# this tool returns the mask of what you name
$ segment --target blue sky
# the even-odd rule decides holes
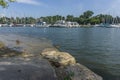
[[[120,4],[120,0],[16,0],[18,1],[14,3],[10,3],[10,6],[6,9],[4,9],[0,8],[0,13],[1,15],[12,16],[16,17],[17,16],[29,16],[38,17],[45,16],[56,15],[56,14],[65,16],[69,14],[71,15],[78,16],[83,13],[83,12],[87,10],[91,10],[94,11],[95,14],[105,13],[115,15],[119,15],[120,17],[120,10],[119,6]]]

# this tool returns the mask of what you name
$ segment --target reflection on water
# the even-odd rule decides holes
[[[120,41],[120,28],[0,28],[0,34],[1,34],[0,38],[4,39],[10,48],[14,44],[17,46],[15,42],[16,40],[20,40],[22,44],[19,45],[20,48],[20,45],[25,48],[30,52],[34,51],[38,51],[38,49],[42,49],[45,47],[52,47],[51,43],[52,44],[59,46],[60,50],[69,52],[74,56],[76,57],[77,61],[85,65],[91,69],[95,72],[104,77],[104,80],[120,80]],[[12,41],[8,43],[7,42],[7,41]],[[17,35],[12,35],[15,34]],[[15,36],[18,35],[20,36]],[[3,35],[4,33],[4,37]],[[15,43],[12,43],[13,42]]]

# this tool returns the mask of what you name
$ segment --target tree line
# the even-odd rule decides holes
[[[120,23],[120,18],[119,16],[113,17],[112,15],[106,14],[102,14],[94,15],[94,12],[89,10],[84,12],[80,15],[81,16],[76,17],[72,15],[62,16],[61,15],[49,16],[37,18],[31,17],[1,17],[0,20],[0,24],[6,24],[4,23],[10,24],[8,23],[21,24],[35,24],[39,22],[45,22],[49,24],[54,24],[56,21],[61,20],[76,22],[77,22],[81,25],[85,25],[89,24],[93,25],[103,23],[110,23],[108,24],[116,23]]]
[[[22,24],[34,24],[41,21],[47,22],[49,24],[54,24],[56,21],[61,20],[70,21],[77,22],[82,25],[93,24],[91,25],[103,23],[113,24],[113,23],[115,24],[120,23],[120,18],[119,16],[113,17],[112,15],[106,14],[99,14],[95,16],[94,17],[94,12],[89,10],[84,12],[82,13],[84,14],[79,15],[81,16],[76,17],[72,15],[62,16],[61,15],[49,16],[37,18],[31,17],[15,17],[17,18],[11,17],[12,18],[4,17],[0,17],[0,23],[3,24],[7,23]],[[0,6],[4,8],[8,7],[9,5],[9,3],[14,2],[16,2],[16,0],[0,0]]]
[[[57,15],[53,16],[41,17],[42,20],[48,23],[50,23],[54,24],[57,20],[61,20],[70,21],[77,22],[82,25],[92,24],[90,25],[92,25],[104,23],[107,24],[107,23],[111,24],[116,23],[120,23],[120,17],[119,16],[113,17],[112,15],[106,14],[99,14],[94,16],[94,12],[89,10],[84,12],[80,15],[81,16],[76,17],[72,15],[68,15],[65,17],[66,16]]]

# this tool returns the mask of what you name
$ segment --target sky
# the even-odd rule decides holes
[[[8,8],[4,9],[1,6],[0,9],[0,16],[17,17],[17,16],[22,17],[30,16],[35,17],[47,16],[60,15],[65,16],[69,14],[70,15],[78,16],[82,14],[84,11],[91,10],[96,14],[93,15],[102,14],[100,13],[105,14],[110,14],[116,16],[116,15],[120,16],[120,9],[119,4],[120,6],[120,0],[16,0],[18,1],[14,3],[10,3]]]

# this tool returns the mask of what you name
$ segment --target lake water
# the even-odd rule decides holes
[[[22,27],[9,28],[5,27],[6,28],[1,27],[0,30],[0,37],[2,37],[6,36],[5,38],[9,39],[8,40],[13,37],[17,39],[21,39],[23,37],[18,37],[20,36],[24,36],[24,40],[29,39],[24,43],[30,42],[36,44],[35,46],[39,48],[43,48],[39,45],[41,45],[45,47],[50,47],[53,45],[58,47],[61,51],[65,51],[70,53],[76,58],[78,62],[86,66],[92,70],[96,73],[100,75],[105,79],[103,80],[120,80],[120,28],[34,28],[26,27],[22,28]],[[15,36],[18,35],[20,35],[19,36]]]

